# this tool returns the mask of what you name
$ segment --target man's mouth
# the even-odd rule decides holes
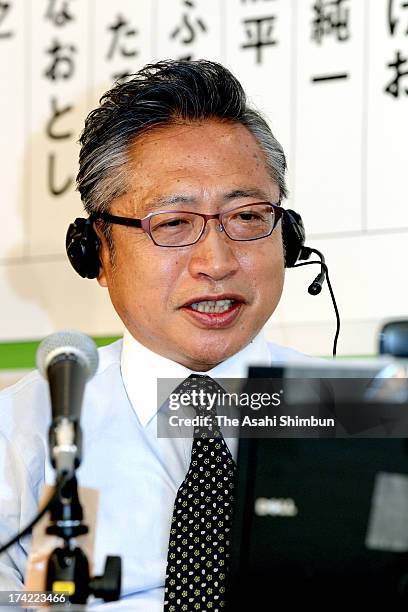
[[[192,303],[190,306],[193,310],[204,313],[223,313],[231,309],[232,305],[236,302],[236,300],[230,299],[225,299],[221,300],[206,300]]]
[[[202,328],[221,328],[228,327],[234,323],[238,316],[245,301],[241,296],[235,295],[224,295],[220,296],[202,296],[202,299],[197,297],[182,306],[182,310],[186,312],[191,319]]]

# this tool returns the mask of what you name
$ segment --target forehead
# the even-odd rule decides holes
[[[126,198],[128,207],[146,210],[153,209],[156,202],[160,207],[160,199],[170,201],[175,194],[181,198],[173,198],[175,202],[183,200],[183,194],[187,200],[203,202],[222,197],[225,193],[250,191],[262,193],[275,200],[279,198],[279,190],[268,172],[264,154],[253,135],[242,124],[212,120],[207,120],[188,124],[174,125],[157,128],[138,137],[129,148],[128,178],[128,192]]]

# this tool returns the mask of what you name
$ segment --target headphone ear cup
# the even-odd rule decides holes
[[[70,262],[74,269],[81,277],[91,279],[95,278],[99,275],[100,267],[99,253],[100,241],[93,227],[93,223],[91,219],[77,218],[74,222],[69,225],[66,236],[66,251]]]
[[[293,210],[288,209],[283,211],[282,224],[282,234],[285,259],[285,267],[288,268],[293,267],[299,258],[305,242],[305,230],[301,216]]]

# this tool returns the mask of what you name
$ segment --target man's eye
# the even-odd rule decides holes
[[[251,212],[241,212],[240,214],[239,212],[238,219],[240,220],[247,221],[260,220],[262,217],[258,214]]]
[[[176,218],[167,221],[163,221],[157,224],[155,228],[156,229],[160,228],[161,229],[176,227],[180,227],[180,226],[188,224],[188,220],[181,218]]]
[[[164,226],[172,227],[180,225],[184,222],[182,219],[176,219],[172,220],[162,224]]]

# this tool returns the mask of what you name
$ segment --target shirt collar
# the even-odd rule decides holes
[[[157,412],[157,378],[165,378],[184,379],[194,372],[187,368],[156,353],[147,348],[133,338],[129,331],[125,329],[121,357],[121,372],[124,385],[129,399],[143,427],[145,427]],[[271,365],[271,357],[266,340],[261,332],[243,349],[209,371],[200,373],[216,378],[243,378],[247,376],[248,365]]]

